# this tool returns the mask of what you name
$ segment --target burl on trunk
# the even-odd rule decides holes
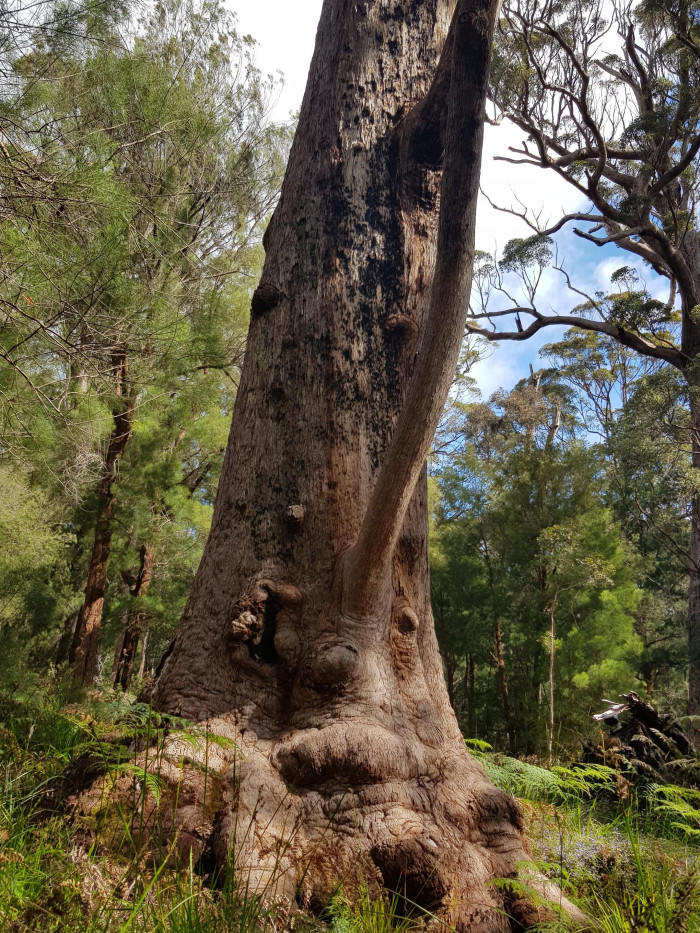
[[[236,752],[209,747],[207,806],[194,771],[184,780],[174,821],[187,841],[223,861],[230,852],[251,886],[311,904],[325,902],[337,885],[383,884],[454,923],[458,930],[504,931],[535,920],[538,912],[491,881],[513,875],[524,854],[519,811],[513,799],[492,786],[467,752],[448,701],[429,602],[425,459],[456,363],[468,304],[488,64],[496,0],[325,0],[304,102],[278,207],[265,237],[266,264],[253,300],[247,351],[210,537],[173,647],[154,686],[155,708],[207,723],[207,731],[235,738]]]

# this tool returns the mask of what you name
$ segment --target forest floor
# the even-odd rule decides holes
[[[376,899],[366,892],[352,905],[340,889],[323,917],[270,910],[237,879],[235,866],[214,886],[192,866],[176,871],[168,866],[168,852],[158,864],[146,859],[138,842],[138,817],[124,818],[123,846],[118,854],[99,845],[99,833],[88,832],[53,803],[61,776],[87,761],[98,762],[103,781],[133,771],[135,814],[144,793],[158,794],[157,783],[129,764],[129,745],[139,733],[157,741],[164,722],[147,708],[120,696],[95,694],[89,702],[68,705],[55,690],[40,690],[23,697],[1,698],[0,715],[0,930],[15,933],[27,931],[75,931],[79,933],[166,933],[295,931],[343,933],[385,933],[424,929],[427,917],[416,910],[412,916],[398,896]],[[494,753],[484,742],[471,741],[472,752],[480,758],[493,781],[518,796],[525,813],[529,844],[536,865],[584,908],[600,933],[700,933],[700,791],[669,785],[631,787],[607,767],[578,765],[549,769]],[[562,921],[546,925],[550,933],[569,929]]]

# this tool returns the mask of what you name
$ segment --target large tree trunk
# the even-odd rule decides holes
[[[96,676],[99,639],[107,577],[107,569],[111,547],[115,498],[113,487],[118,478],[119,464],[131,436],[133,420],[133,401],[127,390],[127,354],[125,349],[120,349],[113,354],[116,405],[113,417],[113,425],[102,470],[102,476],[97,495],[97,510],[95,530],[83,603],[80,610],[74,634],[70,658],[73,665],[75,683],[81,685],[91,684]]]
[[[233,850],[237,874],[266,895],[323,904],[341,883],[349,893],[359,884],[383,884],[447,918],[461,931],[503,931],[535,919],[539,912],[491,881],[514,875],[524,855],[519,808],[490,782],[467,752],[447,695],[429,602],[425,457],[446,395],[461,341],[469,289],[488,62],[496,5],[495,0],[461,0],[446,39],[456,0],[325,0],[302,111],[279,204],[266,235],[266,265],[253,301],[247,351],[210,536],[174,643],[155,684],[153,703],[159,709],[206,722],[207,737],[226,734],[237,742],[234,752],[207,741],[206,806],[202,798],[202,771],[191,768],[178,786],[179,811],[172,817],[183,841],[223,863]],[[195,754],[173,743],[171,761]],[[444,151],[439,235],[438,204]]]

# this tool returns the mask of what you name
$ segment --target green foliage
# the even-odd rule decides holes
[[[647,792],[649,801],[654,812],[666,820],[670,829],[678,832],[690,842],[700,843],[700,790],[696,789],[669,784],[663,785],[651,784]]]
[[[528,238],[513,239],[506,244],[500,264],[501,268],[507,272],[517,272],[532,267],[543,267],[549,264],[552,258],[552,241],[550,237],[534,235]]]
[[[693,820],[697,818],[697,792],[669,785],[651,787],[647,798],[621,800],[615,796],[617,776],[610,768],[575,765],[548,769],[499,755],[480,753],[479,757],[492,780],[521,799],[525,810],[527,833],[536,869],[556,882],[568,897],[580,905],[596,929],[608,933],[632,933],[637,930],[658,933],[696,933],[700,928],[700,879],[697,872],[697,838],[685,837],[686,846],[676,842],[685,835],[671,824],[677,815],[687,823],[686,807],[690,801]],[[550,933],[571,931],[571,923],[564,917],[541,926]],[[524,893],[532,893],[526,871],[517,883],[505,878],[500,884],[513,885]],[[671,815],[666,808],[670,800],[679,805]]]
[[[330,933],[406,933],[423,928],[423,922],[404,916],[401,898],[396,894],[382,896],[372,895],[367,888],[361,888],[356,898],[351,901],[341,894],[336,895],[329,906],[327,912],[330,921],[329,926]]]
[[[451,692],[464,729],[502,743],[506,711],[502,680],[505,675],[512,708],[519,710],[509,729],[510,751],[540,752],[545,742],[551,611],[555,614],[555,705],[558,741],[566,743],[591,730],[591,716],[602,695],[615,695],[634,682],[643,645],[635,632],[635,615],[643,596],[636,579],[637,558],[605,503],[604,452],[578,438],[575,396],[554,372],[550,371],[506,394],[498,394],[488,403],[455,404],[450,426],[450,456],[440,461],[437,476],[442,499],[435,509],[431,547],[433,606]],[[474,664],[473,690],[468,670],[470,655]],[[503,665],[497,668],[499,639]]]
[[[361,889],[353,899],[338,893],[321,917],[264,906],[262,896],[252,893],[236,868],[235,854],[214,888],[199,874],[194,864],[174,869],[165,850],[159,858],[145,858],[135,834],[121,852],[102,853],[94,842],[53,809],[53,782],[66,768],[85,761],[85,755],[100,763],[106,781],[116,774],[133,774],[140,786],[142,774],[130,764],[128,745],[139,739],[153,749],[155,762],[167,734],[175,730],[185,744],[219,740],[178,717],[164,717],[145,704],[130,704],[120,696],[107,695],[86,706],[67,706],[58,686],[46,684],[34,703],[5,718],[0,735],[0,922],[9,929],[83,930],[87,933],[148,933],[203,933],[207,931],[254,933],[293,928],[310,933],[387,933],[422,929],[432,918],[395,893]],[[483,740],[467,740],[489,774],[502,787],[517,794],[525,811],[528,839],[537,870],[559,883],[585,910],[601,930],[697,933],[700,918],[699,885],[695,869],[696,839],[673,827],[675,821],[689,822],[683,807],[697,805],[697,793],[671,786],[653,787],[638,807],[634,798],[621,803],[614,793],[615,781],[610,769],[578,765],[548,769],[493,753]],[[136,826],[142,793],[132,801]],[[502,881],[529,890],[526,873],[521,882]],[[567,929],[565,925],[549,924],[550,933]]]
[[[103,509],[106,472],[115,498],[110,529],[112,549],[105,600],[106,635],[111,640],[137,606],[149,631],[150,662],[157,657],[170,638],[195,571],[208,529],[243,354],[250,296],[262,262],[261,231],[277,197],[290,131],[268,123],[267,104],[274,85],[254,68],[251,38],[240,36],[233,16],[218,0],[165,0],[116,29],[106,3],[90,4],[93,14],[105,14],[98,41],[57,42],[43,27],[12,54],[13,80],[0,108],[5,144],[0,176],[3,204],[0,231],[0,528],[37,527],[32,541],[23,540],[7,561],[0,594],[0,647],[17,672],[64,658],[74,612],[80,604],[98,509]],[[105,465],[116,413],[126,407],[133,412],[132,433],[117,464]],[[130,583],[144,542],[156,557],[149,587],[136,604]],[[81,29],[91,28],[87,8],[77,3],[64,7]],[[36,17],[48,28],[47,9],[39,3]]]
[[[592,800],[615,792],[617,779],[616,770],[600,765],[588,764],[569,767],[557,766],[550,769],[514,758],[477,749],[477,740],[466,740],[472,752],[477,751],[477,756],[482,763],[490,779],[497,785],[515,796],[529,800],[561,804],[573,804],[585,800]]]
[[[636,930],[649,930],[655,933],[692,933],[700,928],[700,879],[695,865],[681,872],[667,860],[661,858],[649,859],[649,848],[644,845],[636,829],[633,816],[627,815],[625,821],[626,835],[629,843],[634,874],[634,884],[624,886],[613,899],[594,891],[592,900],[601,930],[605,933],[625,933]]]

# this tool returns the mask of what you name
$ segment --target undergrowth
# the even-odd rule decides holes
[[[156,862],[146,859],[136,837],[118,853],[102,851],[89,834],[72,825],[54,804],[65,772],[92,780],[96,774],[131,774],[135,788],[158,794],[157,775],[149,779],[130,759],[132,743],[139,739],[159,749],[169,728],[176,728],[185,741],[201,741],[201,731],[188,722],[161,717],[146,706],[112,696],[81,705],[69,705],[57,690],[46,690],[39,703],[6,705],[0,723],[0,930],[9,933],[75,931],[82,933],[214,933],[265,933],[292,929],[309,933],[406,933],[426,927],[418,910],[407,918],[405,901],[390,894],[380,899],[365,889],[352,901],[340,891],[321,917],[270,910],[239,878],[232,863],[214,887],[190,865],[187,869],[171,869],[167,851]],[[700,790],[650,783],[621,799],[619,774],[598,764],[548,768],[494,753],[486,743],[471,740],[468,744],[494,782],[520,799],[524,810],[529,845],[537,869],[551,879],[593,919],[591,929],[603,933],[700,933],[700,874],[696,865],[700,838]],[[562,920],[541,927],[553,933],[570,929]]]
[[[486,742],[468,739],[467,744],[481,762],[492,781],[519,798],[524,808],[528,839],[537,869],[558,884],[565,894],[579,904],[593,921],[593,929],[599,933],[700,933],[700,876],[698,843],[700,839],[700,791],[694,788],[651,783],[631,789],[615,770],[601,765],[586,764],[548,768],[495,753]],[[541,928],[552,933],[571,929],[563,921],[545,925]]]

